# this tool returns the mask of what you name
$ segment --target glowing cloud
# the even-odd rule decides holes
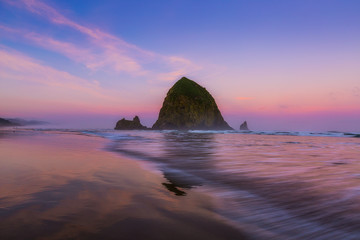
[[[94,71],[102,69],[118,72],[125,72],[135,76],[139,76],[147,74],[152,76],[161,80],[166,80],[170,77],[176,75],[175,72],[180,72],[183,74],[200,69],[197,65],[193,64],[190,60],[176,56],[165,56],[149,51],[143,49],[133,44],[131,44],[118,37],[94,28],[90,28],[75,22],[69,19],[50,6],[40,1],[34,0],[23,0],[15,1],[7,0],[8,3],[19,8],[24,8],[28,11],[50,20],[53,24],[66,26],[76,31],[85,35],[90,41],[90,46],[86,48],[82,45],[61,41],[39,33],[29,32],[22,30],[14,29],[4,26],[0,26],[0,29],[9,33],[25,36],[29,40],[42,47],[64,55],[74,61],[82,63],[89,69]],[[163,70],[159,73],[144,69],[144,64],[149,62],[157,64],[161,66],[167,66],[167,70]]]
[[[14,51],[8,51],[0,48],[0,75],[3,80],[7,80],[8,82],[14,80],[28,81],[54,87],[64,88],[81,92],[102,98],[110,98],[100,92],[103,91],[99,86],[98,81],[88,81],[84,79],[74,76],[66,72],[60,71],[47,66],[45,66],[33,59],[21,54]]]

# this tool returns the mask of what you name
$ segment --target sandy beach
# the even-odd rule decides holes
[[[201,131],[120,131],[109,129],[24,129],[9,128],[0,130],[0,239],[260,239],[288,240],[307,239],[359,239],[360,214],[359,199],[359,151],[360,141],[358,133],[326,132],[320,133],[292,132],[269,132]]]
[[[246,239],[243,233],[231,226],[215,213],[213,199],[207,195],[188,189],[186,196],[179,196],[165,187],[170,185],[159,171],[149,164],[105,151],[106,139],[73,133],[52,132],[24,130],[3,130],[0,134],[0,239]]]

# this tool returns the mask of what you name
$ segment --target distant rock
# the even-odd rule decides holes
[[[10,118],[12,119],[7,119],[10,121],[14,123],[19,125],[19,126],[36,125],[42,125],[49,124],[48,122],[36,120],[26,120],[18,118]]]
[[[15,126],[20,126],[19,124],[11,121],[7,119],[1,118],[0,119],[0,127]]]
[[[153,126],[152,129],[187,130],[232,130],[232,129],[223,118],[214,99],[207,90],[195,82],[185,77],[183,77],[175,83],[171,89],[169,90],[161,108],[158,119]]]
[[[26,120],[18,118],[10,118],[8,119],[0,118],[0,127],[11,126],[22,126],[35,125],[48,124],[48,122],[41,121],[35,120]]]
[[[244,121],[240,126],[240,130],[249,130],[248,126],[246,121]]]
[[[116,124],[115,130],[144,130],[148,129],[147,127],[142,125],[138,116],[135,116],[131,122],[131,120],[127,120],[124,118],[118,121]]]

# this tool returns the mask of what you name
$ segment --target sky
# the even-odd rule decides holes
[[[252,130],[326,131],[331,130],[360,132],[360,0],[229,0],[225,1],[213,0],[158,0],[154,1],[140,0],[127,1],[119,0],[75,0],[71,1],[55,0],[0,0],[0,117],[34,119],[85,127],[101,127],[112,128],[117,120],[138,115],[143,123],[150,127],[156,120],[164,98],[169,88],[184,75],[206,88],[214,97],[226,121],[236,130],[245,119]]]

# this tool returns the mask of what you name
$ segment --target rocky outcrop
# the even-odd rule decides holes
[[[20,126],[37,125],[48,124],[48,122],[35,120],[26,120],[18,118],[10,118],[8,119],[0,118],[0,127],[13,126]]]
[[[131,122],[131,120],[127,120],[124,118],[118,121],[116,124],[115,130],[144,130],[148,129],[147,127],[142,125],[138,116],[135,116]]]
[[[246,121],[244,121],[240,126],[240,130],[249,130],[248,126]]]
[[[191,130],[232,130],[232,129],[223,118],[214,99],[207,90],[195,82],[187,78],[183,77],[174,84],[173,87],[169,90],[161,108],[158,119],[155,123],[152,128],[162,130],[160,129]]]

